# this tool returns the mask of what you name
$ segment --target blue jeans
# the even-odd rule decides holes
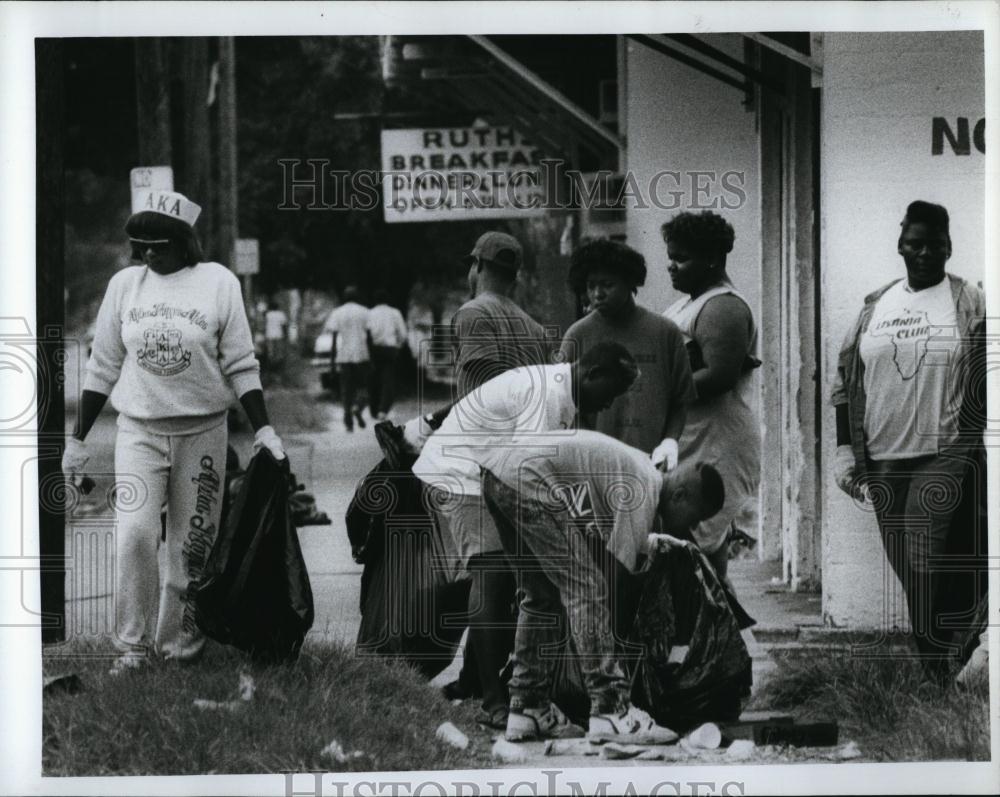
[[[598,714],[624,710],[629,704],[629,685],[616,655],[607,602],[608,584],[590,554],[584,533],[572,526],[565,512],[554,512],[512,490],[488,472],[483,472],[483,498],[495,521],[503,547],[523,593],[515,636],[512,677],[509,686],[512,711],[548,704],[551,688],[551,670],[556,657],[562,655],[565,641],[559,632],[564,609],[591,703],[591,714]]]

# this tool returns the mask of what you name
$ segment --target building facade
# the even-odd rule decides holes
[[[949,270],[980,285],[985,274],[985,107],[984,40],[981,30],[901,33],[684,34],[588,37],[587,81],[574,68],[571,37],[490,37],[465,37],[484,60],[470,69],[468,43],[460,62],[426,64],[428,47],[411,45],[422,79],[434,82],[436,92],[454,90],[471,111],[513,125],[548,142],[554,153],[587,170],[611,169],[626,186],[620,235],[647,258],[648,278],[637,299],[651,310],[662,311],[677,298],[670,286],[660,225],[680,210],[712,209],[728,218],[737,233],[728,273],[754,309],[760,332],[762,366],[757,383],[763,443],[758,554],[780,564],[781,580],[793,590],[821,590],[824,621],[832,625],[861,628],[903,627],[907,612],[883,552],[872,512],[841,494],[829,472],[835,445],[834,412],[828,400],[840,344],[866,293],[905,273],[895,246],[904,209],[915,198],[941,203],[950,210],[954,251]],[[566,209],[521,223],[532,254],[539,296],[549,296],[549,317],[572,317],[564,285]],[[604,95],[611,80],[617,90],[612,114]],[[588,213],[580,210],[576,233],[588,232]],[[385,52],[401,54],[405,43],[395,41]],[[576,140],[584,142],[586,154],[573,149]]]

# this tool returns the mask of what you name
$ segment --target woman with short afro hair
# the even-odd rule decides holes
[[[646,278],[646,265],[642,254],[618,241],[598,239],[584,243],[573,254],[569,276],[571,287],[587,296],[589,313],[572,325],[565,334],[560,353],[569,362],[601,341],[612,341],[623,345],[639,363],[640,375],[630,390],[616,399],[608,409],[589,419],[584,419],[585,424],[649,454],[665,440],[675,441],[683,431],[687,405],[695,397],[682,335],[673,323],[635,303],[635,294]],[[674,456],[669,467],[677,463]]]
[[[760,469],[760,430],[753,399],[753,370],[760,364],[757,358],[757,330],[749,304],[735,288],[726,271],[727,256],[732,250],[735,238],[733,227],[721,215],[708,211],[699,213],[681,212],[660,227],[667,249],[668,269],[673,287],[685,295],[663,313],[681,329],[688,350],[697,398],[689,408],[687,423],[679,443],[679,458],[712,461],[724,479],[726,500],[721,511],[692,530],[695,541],[711,560],[720,578],[725,578],[728,561],[728,540],[735,528],[756,537],[756,508]]]
[[[568,280],[571,287],[580,296],[587,294],[587,275],[592,269],[599,268],[605,269],[621,276],[624,281],[632,286],[632,294],[639,287],[645,284],[647,271],[644,257],[639,252],[619,242],[608,239],[595,239],[582,245],[573,253]]]

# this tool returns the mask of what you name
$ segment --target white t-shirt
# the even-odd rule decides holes
[[[336,308],[331,312],[324,326],[324,330],[336,333],[335,347],[336,345],[335,363],[342,364],[369,362],[369,354],[367,340],[367,321],[369,310],[356,302],[348,302]]]
[[[288,322],[287,315],[280,309],[268,310],[265,316],[265,338],[270,341],[276,340],[280,340],[284,338],[284,329]]]
[[[367,329],[371,336],[373,345],[400,348],[407,339],[407,328],[401,312],[397,308],[384,304],[378,304],[368,312]]]
[[[607,549],[629,570],[636,571],[640,553],[646,554],[648,534],[655,530],[662,476],[647,454],[599,432],[588,430],[577,430],[568,435],[539,435],[519,446],[482,448],[477,454],[478,464],[521,496],[557,511],[566,511],[569,522],[581,525],[604,539]]]
[[[939,447],[953,441],[957,435],[961,395],[955,371],[960,338],[954,301],[947,278],[931,288],[912,292],[905,279],[890,287],[877,302],[868,329],[862,336],[859,349],[865,369],[864,384],[866,395],[865,431],[869,455],[875,460],[905,459],[938,453]]]
[[[560,438],[578,433],[573,428],[576,415],[576,407],[571,384],[571,365],[565,363],[554,365],[534,365],[511,369],[485,382],[455,404],[439,428],[428,439],[411,471],[423,481],[453,494],[480,495],[480,463],[483,447],[507,450],[512,446],[531,446],[536,437],[547,434],[549,442],[553,433]]]

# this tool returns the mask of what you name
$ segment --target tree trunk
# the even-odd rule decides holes
[[[135,72],[139,166],[155,166],[172,165],[172,150],[171,141],[169,61],[166,50],[169,43],[162,39],[149,37],[134,39]]]
[[[235,45],[233,37],[222,37],[219,41],[218,141],[219,145],[218,160],[219,164],[218,207],[218,240],[219,256],[224,264],[234,268],[233,250],[238,231],[237,127],[235,52]]]
[[[195,227],[209,259],[222,260],[224,253],[217,252],[218,246],[215,234],[216,216],[214,209],[211,174],[209,111],[207,104],[209,85],[208,39],[201,37],[179,39],[179,69],[183,82],[183,144],[184,154],[183,173],[175,176],[178,190],[203,208]]]

